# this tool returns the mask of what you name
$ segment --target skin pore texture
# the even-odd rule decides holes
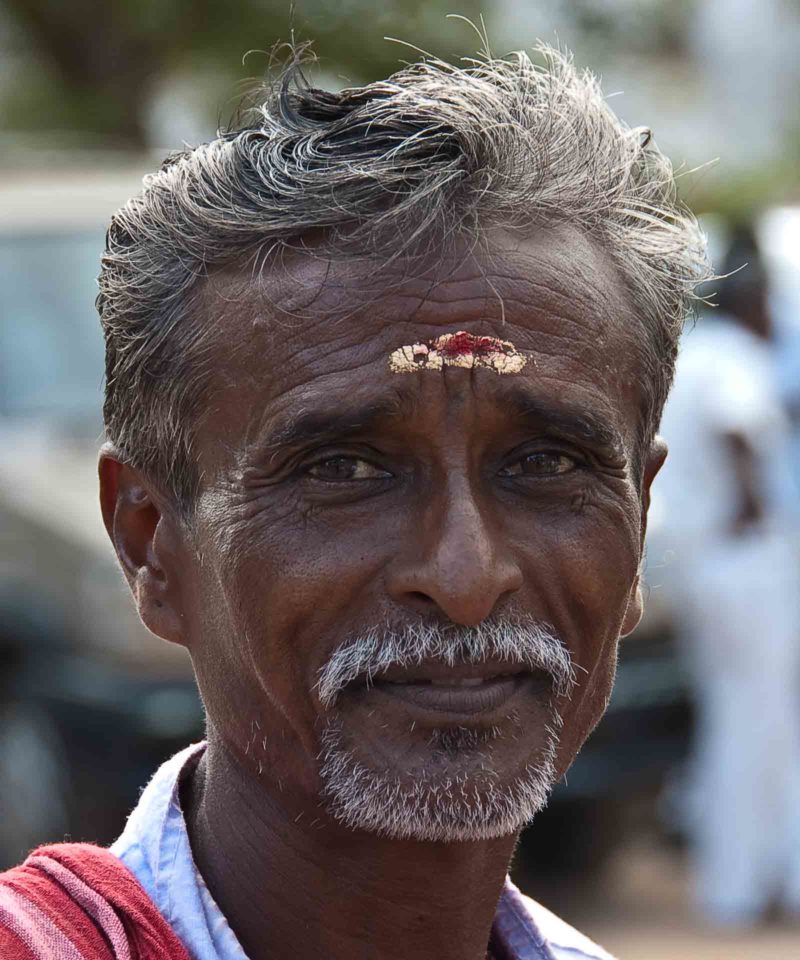
[[[284,270],[265,271],[256,286],[247,275],[219,275],[208,283],[207,313],[219,329],[213,389],[196,438],[201,491],[189,520],[155,484],[105,451],[100,465],[104,516],[145,623],[153,632],[190,650],[208,717],[208,750],[181,792],[192,848],[200,872],[251,960],[380,958],[384,960],[484,960],[497,901],[522,822],[502,834],[446,843],[351,826],[337,818],[320,774],[331,730],[351,761],[404,792],[422,778],[457,788],[464,815],[489,792],[509,792],[552,745],[555,776],[562,776],[603,712],[613,683],[618,637],[634,628],[642,611],[638,577],[650,483],[666,455],[660,442],[641,452],[642,410],[633,338],[640,334],[623,283],[606,251],[572,228],[562,227],[521,239],[498,232],[420,276],[383,284],[385,296],[366,298],[348,263],[298,255]],[[575,683],[554,692],[542,671],[523,671],[511,692],[479,709],[462,703],[463,687],[442,688],[453,701],[447,710],[363,677],[327,701],[320,697],[319,677],[343,645],[376,630],[440,629],[443,636],[493,624],[546,625],[572,661]],[[513,375],[451,364],[401,377],[386,362],[396,349],[461,331],[510,342],[527,360]],[[406,668],[411,679],[476,679],[503,672],[498,665],[426,663]]]

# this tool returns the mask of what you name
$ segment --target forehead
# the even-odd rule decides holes
[[[458,330],[509,341],[529,358],[522,371],[503,378],[488,369],[479,372],[483,392],[502,391],[501,380],[526,382],[533,394],[564,394],[576,405],[600,407],[606,415],[635,429],[640,401],[632,385],[636,380],[635,320],[626,289],[610,256],[594,241],[572,227],[545,229],[524,239],[495,231],[480,246],[458,250],[421,269],[409,270],[407,263],[381,269],[370,263],[327,260],[310,252],[293,254],[254,273],[223,274],[211,279],[205,292],[206,312],[216,331],[214,418],[218,427],[235,432],[239,424],[225,423],[227,407],[235,407],[252,424],[287,410],[350,402],[354,394],[418,393],[422,382],[438,375],[431,370],[399,376],[390,369],[389,356],[403,345],[428,341]]]

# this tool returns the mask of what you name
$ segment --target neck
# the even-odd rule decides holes
[[[369,833],[347,830],[320,811],[317,803],[293,799],[265,779],[255,781],[221,745],[212,742],[181,793],[192,850],[200,872],[250,960],[304,960],[323,956],[330,960],[379,957],[384,960],[485,960],[493,917],[517,836],[448,844],[386,839]]]

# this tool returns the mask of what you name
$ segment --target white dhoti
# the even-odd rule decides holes
[[[773,898],[779,898],[789,909],[800,912],[800,604],[796,561],[791,543],[778,535],[752,534],[703,549],[684,562],[674,585],[682,596],[686,661],[695,686],[698,717],[694,772],[698,806],[694,817],[697,897],[706,914],[722,922],[746,923],[756,918]]]

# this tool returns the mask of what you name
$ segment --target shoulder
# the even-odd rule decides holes
[[[534,900],[523,896],[527,908],[531,913],[547,944],[558,960],[608,960],[614,960],[611,954],[553,913]]]
[[[20,866],[0,874],[0,956],[24,960],[42,960],[55,956],[67,956],[91,960],[109,960],[124,956],[144,960],[188,960],[188,954],[131,872],[109,850],[89,844],[59,844],[37,848]]]
[[[496,917],[497,930],[510,955],[521,960],[531,957],[542,958],[549,960],[614,960],[609,953],[537,902],[522,894],[511,881],[507,880]]]
[[[75,956],[97,960],[113,960],[113,955],[101,931],[92,922],[86,906],[96,895],[89,885],[81,880],[79,889],[77,875],[56,858],[47,856],[49,852],[65,852],[68,860],[84,857],[87,845],[75,844],[73,849],[66,845],[36,850],[20,865],[0,874],[0,956],[34,960],[55,956]],[[65,874],[68,878],[65,886],[61,882]]]

